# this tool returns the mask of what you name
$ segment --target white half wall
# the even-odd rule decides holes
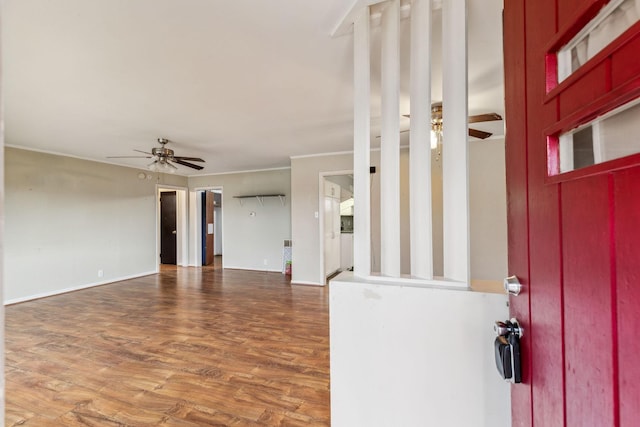
[[[507,427],[511,425],[510,386],[498,375],[494,360],[494,321],[508,319],[507,296],[469,291],[368,283],[353,277],[351,273],[343,273],[330,283],[331,422],[335,427],[370,426]]]
[[[156,272],[159,261],[156,252],[156,184],[186,186],[186,177],[152,174],[152,179],[138,179],[141,170],[72,158],[6,147],[5,161],[5,263],[4,302],[15,302]]]
[[[291,172],[289,168],[275,170],[189,177],[189,187],[191,192],[207,188],[223,188],[222,211],[223,267],[252,270],[273,271],[282,271],[283,240],[291,238]],[[262,205],[254,198],[239,200],[233,196],[255,195],[258,194],[285,194],[284,206],[278,198],[265,198]],[[191,235],[189,239],[196,239],[196,235]],[[190,259],[195,260],[195,256],[190,255]]]

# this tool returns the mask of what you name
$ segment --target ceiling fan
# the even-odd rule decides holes
[[[173,150],[166,148],[166,144],[172,141],[165,138],[158,138],[157,140],[161,147],[155,147],[151,149],[151,152],[147,152],[134,149],[133,151],[145,154],[145,156],[108,156],[108,158],[144,158],[153,159],[153,162],[148,165],[148,168],[152,171],[156,172],[175,173],[178,169],[174,164],[174,163],[198,170],[202,170],[204,167],[190,162],[206,162],[203,159],[194,157],[175,156]]]
[[[431,131],[437,136],[441,136],[443,131],[442,106],[442,102],[432,103],[431,110]],[[468,116],[468,123],[473,123],[502,120],[502,116],[494,112],[490,113]],[[469,136],[481,139],[485,139],[493,135],[491,133],[469,127],[468,132]],[[403,116],[409,118],[411,117],[408,114]],[[401,132],[407,132],[406,130]]]

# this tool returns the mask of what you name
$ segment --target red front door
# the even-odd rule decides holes
[[[506,145],[509,222],[509,269],[524,285],[523,293],[510,298],[511,315],[518,318],[526,331],[522,341],[523,383],[512,385],[512,417],[514,426],[640,426],[640,342],[637,331],[640,319],[640,155],[633,155],[556,175],[554,155],[556,136],[622,105],[640,97],[640,26],[637,22],[563,82],[557,81],[555,52],[575,36],[608,2],[603,0],[505,0],[504,20],[506,101]],[[640,135],[629,134],[629,144],[640,142]]]

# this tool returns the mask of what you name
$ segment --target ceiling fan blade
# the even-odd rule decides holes
[[[153,156],[108,156],[105,158],[153,158]]]
[[[132,151],[134,151],[145,154],[152,156],[154,154],[140,150],[135,149]]]
[[[197,170],[201,170],[205,167],[202,166],[187,162],[174,157],[172,160],[173,161],[178,164],[192,168]]]
[[[484,122],[489,121],[497,121],[502,120],[502,116],[496,113],[488,113],[484,114],[474,115],[468,117],[468,123]],[[410,114],[406,114],[402,116],[410,119]]]
[[[174,156],[173,158],[178,160],[189,161],[205,162],[206,161],[200,158],[190,157]]]
[[[485,139],[491,136],[492,134],[493,133],[482,131],[477,129],[469,128],[468,132],[469,136],[470,136],[481,139]]]
[[[477,129],[469,128],[468,132],[469,136],[470,136],[481,139],[485,139],[493,135],[492,133],[483,131]],[[409,132],[409,130],[403,130],[399,132],[402,133]],[[376,136],[377,139],[381,138],[381,136]]]
[[[499,114],[495,113],[487,113],[485,114],[481,114],[477,115],[469,116],[468,121],[468,123],[473,123],[491,121],[495,121],[502,120],[502,118]]]

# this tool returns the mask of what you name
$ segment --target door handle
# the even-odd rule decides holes
[[[505,278],[503,282],[505,291],[512,295],[516,296],[519,295],[522,289],[522,285],[517,277],[517,276],[514,275],[509,277]]]
[[[173,229],[172,234],[176,235],[174,234],[177,234],[177,232],[178,231],[174,230]]]
[[[496,321],[494,326],[494,330],[498,336],[505,336],[513,334],[518,336],[518,338],[522,338],[524,334],[524,328],[522,328],[516,318],[512,318],[511,320],[504,322],[500,321]]]

